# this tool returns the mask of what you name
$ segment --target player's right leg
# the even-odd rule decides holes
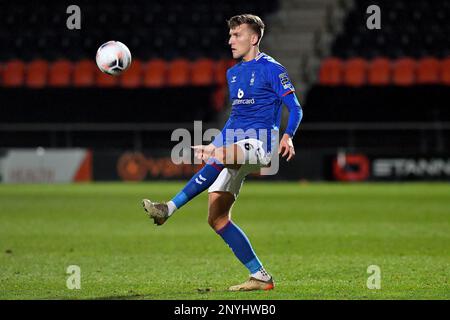
[[[206,163],[203,168],[198,171],[178,194],[170,201],[166,203],[155,203],[147,199],[142,200],[142,204],[145,211],[151,219],[153,219],[156,225],[163,225],[173,213],[202,192],[211,186],[225,167],[238,169],[244,161],[244,153],[241,147],[235,144],[226,147],[222,147],[215,150],[214,157],[211,157]]]

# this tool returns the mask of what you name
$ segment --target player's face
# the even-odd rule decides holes
[[[231,47],[232,54],[234,59],[238,59],[243,58],[249,53],[256,39],[257,42],[257,36],[250,28],[247,24],[243,24],[231,29],[230,29],[229,33],[230,37],[228,42]]]

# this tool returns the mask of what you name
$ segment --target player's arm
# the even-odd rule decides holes
[[[297,130],[303,116],[303,112],[300,104],[294,90],[282,97],[283,104],[284,103],[288,109],[289,113],[288,123],[285,131],[280,142],[279,149],[279,154],[281,153],[283,157],[288,156],[286,161],[288,161],[295,156],[295,149],[292,140],[292,138]]]
[[[286,70],[282,65],[273,64],[268,69],[268,79],[273,89],[287,107],[289,111],[289,118],[286,130],[281,139],[278,152],[284,157],[287,156],[287,161],[288,161],[295,156],[295,149],[293,145],[292,139],[301,121],[303,113],[302,114],[302,109],[295,93],[295,89],[290,80]]]

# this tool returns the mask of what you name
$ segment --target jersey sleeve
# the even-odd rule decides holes
[[[288,123],[286,128],[285,133],[292,137],[294,136],[299,126],[303,116],[303,111],[295,93],[286,95],[282,99],[283,103],[285,104],[289,111],[289,116]]]
[[[296,91],[290,79],[286,70],[282,65],[276,64],[271,64],[268,68],[268,80],[271,87],[277,95],[281,98],[291,93]]]

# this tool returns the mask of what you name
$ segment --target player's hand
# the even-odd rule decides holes
[[[193,146],[190,148],[194,149],[194,157],[198,159],[206,162],[213,154],[215,149],[215,146],[212,144],[208,144],[210,145],[199,145]]]
[[[278,154],[281,154],[282,157],[288,156],[286,160],[287,162],[295,156],[295,149],[291,138],[288,134],[284,134],[281,140],[279,145]]]

